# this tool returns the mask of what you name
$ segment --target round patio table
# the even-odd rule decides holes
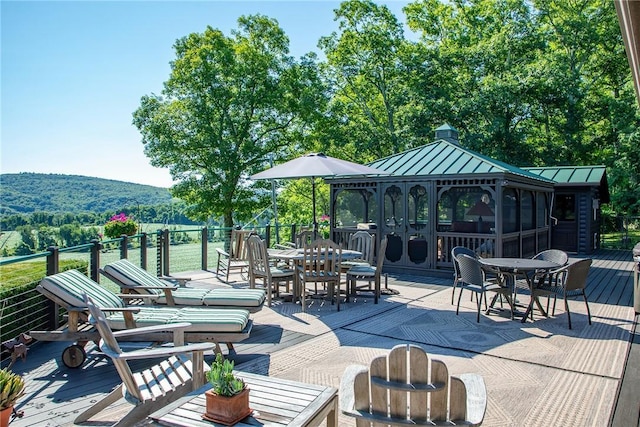
[[[527,258],[481,258],[480,263],[494,270],[497,270],[508,278],[513,279],[511,284],[513,291],[514,297],[513,301],[515,302],[515,295],[516,291],[515,280],[516,275],[520,274],[524,276],[531,294],[531,299],[522,319],[523,324],[532,311],[534,302],[543,315],[547,315],[534,291],[535,282],[531,279],[527,273],[535,271],[549,271],[560,267],[560,265],[550,261]]]

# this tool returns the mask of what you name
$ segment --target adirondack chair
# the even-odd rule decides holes
[[[111,329],[101,310],[85,294],[85,301],[92,316],[92,320],[101,335],[100,349],[111,358],[123,383],[101,400],[95,403],[76,418],[74,423],[82,423],[122,398],[133,404],[134,408],[118,421],[113,426],[130,426],[171,402],[200,387],[205,383],[205,371],[204,352],[214,349],[215,343],[200,343],[174,347],[161,347],[123,352],[116,338],[155,331],[173,330],[181,334],[188,323],[146,327],[114,332]],[[139,373],[133,373],[127,360],[150,359],[164,358],[165,360]]]
[[[216,274],[219,275],[222,271],[225,275],[225,281],[229,283],[229,274],[231,270],[239,270],[241,274],[248,270],[249,266],[246,244],[247,238],[256,231],[250,230],[237,230],[233,229],[231,233],[230,242],[230,248],[228,252],[220,248],[216,248],[218,259],[216,269]]]
[[[339,392],[340,407],[343,414],[355,418],[357,427],[376,425],[397,426],[415,425],[422,426],[480,425],[483,421],[487,403],[485,383],[479,374],[463,374],[458,377],[450,377],[446,366],[442,361],[431,359],[423,349],[415,345],[401,344],[393,348],[388,356],[383,356],[373,359],[369,367],[358,365],[349,365],[342,376]]]

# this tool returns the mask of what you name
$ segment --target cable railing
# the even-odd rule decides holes
[[[100,285],[119,293],[119,286],[100,275],[100,268],[108,263],[125,258],[159,277],[167,277],[181,272],[199,270],[215,271],[218,255],[216,248],[228,249],[231,229],[220,227],[204,227],[200,228],[174,230],[164,229],[151,233],[143,233],[106,240],[94,240],[89,243],[66,248],[50,247],[45,251],[27,255],[0,259],[0,343],[10,340],[22,333],[27,333],[32,330],[55,330],[64,324],[66,314],[63,309],[39,293],[35,288],[43,277],[70,269],[77,269]],[[280,239],[277,239],[275,226],[252,227],[271,247],[271,242],[282,241],[292,241],[298,227],[294,225],[279,225]],[[3,344],[0,361],[4,360],[10,355]],[[31,271],[30,275],[22,275],[25,270]],[[21,268],[15,268],[15,264],[22,264]]]

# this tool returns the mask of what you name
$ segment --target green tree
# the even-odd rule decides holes
[[[194,33],[178,40],[174,46],[176,58],[171,64],[171,75],[165,83],[161,96],[149,95],[142,98],[140,107],[134,112],[133,123],[141,132],[146,154],[155,166],[168,167],[176,183],[171,192],[188,204],[188,215],[203,221],[211,217],[223,217],[225,227],[232,227],[235,220],[248,219],[261,201],[246,181],[247,175],[267,168],[268,155],[275,153],[276,158],[289,157],[304,133],[306,123],[321,98],[313,58],[304,58],[299,63],[289,56],[289,40],[275,20],[259,15],[238,18],[238,29],[231,32],[233,37],[227,37],[220,31],[209,27],[202,33]]]
[[[416,80],[421,86],[432,84],[443,87],[445,91],[439,94],[440,101],[450,104],[439,110],[449,116],[441,118],[462,131],[464,143],[488,156],[508,161],[518,157],[522,166],[534,161],[534,146],[526,139],[534,123],[530,118],[537,104],[536,93],[542,79],[533,65],[540,54],[542,46],[540,34],[537,30],[535,16],[526,0],[485,0],[441,2],[437,0],[423,0],[406,7],[407,19],[410,27],[421,34],[421,42],[429,53],[427,57],[436,73],[430,82]],[[421,90],[415,86],[414,91]]]
[[[386,6],[377,4],[369,0],[350,0],[342,3],[335,11],[335,19],[338,23],[340,32],[320,39],[319,46],[327,57],[324,75],[332,89],[332,97],[329,109],[330,125],[318,128],[326,134],[322,139],[333,141],[338,157],[353,159],[361,162],[382,157],[404,149],[414,140],[414,134],[406,128],[403,111],[407,103],[407,91],[404,82],[406,76],[402,59],[403,52],[408,48],[402,25]]]

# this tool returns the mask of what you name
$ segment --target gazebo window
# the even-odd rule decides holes
[[[403,213],[404,211],[404,204],[403,206],[404,199],[402,191],[399,186],[393,185],[386,189],[384,196],[384,219],[386,226],[393,230],[397,227],[403,225],[404,221]]]
[[[444,231],[474,233],[488,233],[493,232],[495,217],[495,200],[492,199],[487,191],[480,187],[462,187],[458,188],[453,188],[442,193],[438,205],[438,229]]]
[[[529,191],[522,191],[521,212],[522,230],[530,230],[535,228],[534,221],[534,212],[533,193]]]
[[[547,197],[546,193],[537,193],[536,214],[537,212],[536,219],[536,223],[537,227],[543,227],[548,226],[549,218],[548,212]]]
[[[428,220],[428,198],[427,189],[422,185],[416,185],[410,188],[409,193],[410,196],[408,201],[409,213],[408,211],[410,225],[418,230],[426,227]]]
[[[508,188],[503,191],[502,209],[503,207],[503,232],[507,233],[512,232],[518,231],[518,200],[516,190],[511,188]]]
[[[359,223],[370,223],[376,220],[377,205],[377,201],[373,191],[362,189],[346,189],[337,194],[335,205],[335,226],[350,228],[351,227],[356,228]]]

